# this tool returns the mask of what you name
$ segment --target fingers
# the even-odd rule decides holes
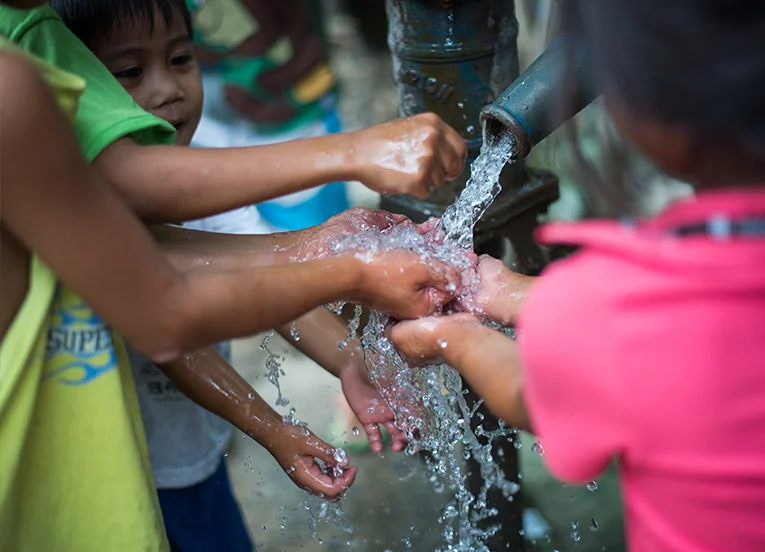
[[[438,291],[443,292],[447,295],[453,296],[458,286],[461,282],[461,275],[457,269],[444,263],[434,262],[428,266],[428,273],[426,281],[423,282],[423,285]]]
[[[354,481],[357,468],[349,466],[349,461],[346,455],[337,455],[337,449],[317,439],[306,443],[295,470],[291,475],[296,482],[310,492],[323,495],[330,499],[339,497]],[[323,464],[319,464],[317,460]]]
[[[425,197],[430,194],[431,191],[443,185],[446,180],[445,175],[445,170],[443,165],[441,162],[437,162],[432,168],[430,172],[430,186]]]
[[[363,426],[367,436],[371,448],[374,453],[381,453],[384,447],[382,439],[382,435],[376,423],[370,423]]]
[[[388,422],[383,424],[392,439],[392,451],[399,452],[404,450],[408,442],[405,433],[401,430],[395,426],[394,422]]]
[[[464,168],[467,155],[467,146],[466,142],[459,133],[450,126],[443,122],[443,136],[445,143],[444,162],[445,180],[454,180],[460,175]]]
[[[410,321],[402,322],[390,329],[390,338],[398,350],[410,358],[418,360],[431,359],[436,358],[440,352],[438,347],[437,338],[435,330],[438,323],[436,317],[431,317]]]
[[[352,467],[334,472],[331,467],[326,471],[310,456],[301,456],[294,471],[290,475],[297,484],[307,491],[317,495],[321,495],[331,500],[339,498],[352,484],[355,479],[357,468]]]
[[[435,217],[433,217],[422,223],[415,226],[415,231],[421,235],[425,235],[431,232],[439,225],[440,219]]]

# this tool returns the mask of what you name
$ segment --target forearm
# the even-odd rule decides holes
[[[116,141],[94,161],[93,166],[99,170],[140,217],[149,222],[179,222],[201,218],[335,181],[353,180],[358,176],[353,160],[353,143],[348,134],[336,134],[322,137],[271,145],[242,148],[208,149],[167,146],[139,146],[129,138]]]
[[[493,413],[513,426],[531,432],[531,428],[522,395],[523,374],[516,342],[503,334],[478,324],[472,325],[461,325],[450,330],[444,338],[447,344],[444,354],[445,361],[459,371],[479,397],[483,398],[486,404]]]
[[[361,288],[361,262],[351,257],[340,257],[328,260],[264,267],[249,271],[210,273],[206,271],[187,273],[187,289],[179,290],[183,298],[194,298],[194,304],[185,305],[186,313],[182,320],[186,325],[178,327],[178,332],[185,340],[183,350],[193,349],[203,344],[230,338],[249,336],[284,324],[321,305],[340,300],[354,300]],[[168,301],[177,305],[182,301],[181,297],[168,297]]]
[[[173,361],[159,364],[164,373],[172,380],[183,393],[198,405],[224,419],[265,446],[266,436],[277,425],[282,423],[282,418],[257,394],[249,383],[222,357],[210,346],[185,355]]]
[[[167,258],[177,269],[183,272],[202,269],[215,271],[244,270],[259,267],[286,263],[294,261],[309,230],[263,235],[237,235],[198,231],[169,225],[154,225],[150,230]]]
[[[341,351],[337,345],[348,337],[348,328],[340,317],[323,308],[319,308],[312,311],[298,319],[295,323],[300,339],[296,341],[291,335],[292,323],[284,324],[278,328],[279,333],[299,350],[336,377],[340,377],[343,370],[350,367],[363,366],[363,353],[360,342],[357,338],[351,339]]]

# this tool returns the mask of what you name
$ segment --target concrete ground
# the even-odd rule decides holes
[[[424,471],[418,460],[388,451],[378,456],[346,446],[352,463],[359,467],[358,479],[340,506],[344,514],[339,524],[332,523],[333,509],[320,519],[323,503],[296,488],[271,457],[254,442],[239,435],[233,441],[228,459],[233,485],[247,518],[253,538],[264,551],[294,551],[351,550],[359,552],[413,550],[420,552],[434,551],[443,544],[441,529],[436,520],[448,497],[436,493],[424,477]],[[623,550],[621,506],[612,472],[599,481],[597,490],[567,487],[550,477],[536,454],[531,451],[531,440],[525,438],[521,453],[523,484],[529,505],[536,508],[551,527],[550,539],[537,540],[538,551],[589,552]],[[332,42],[333,66],[343,88],[341,111],[347,128],[353,129],[396,117],[396,97],[391,78],[391,65],[388,55],[373,54],[366,49],[352,21],[334,12],[330,14],[329,36]],[[283,391],[301,420],[305,420],[317,435],[337,445],[359,440],[350,431],[342,410],[342,395],[337,381],[276,336],[271,342],[272,351],[285,351]],[[272,404],[276,398],[276,389],[266,380],[265,353],[258,349],[263,336],[237,342],[234,348],[235,365]],[[374,205],[377,197],[356,183],[349,188],[355,204]],[[598,428],[582,428],[583,440],[586,433]],[[342,525],[352,528],[352,533],[343,532]],[[278,409],[285,415],[289,407]]]

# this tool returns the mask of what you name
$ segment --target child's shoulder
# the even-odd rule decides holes
[[[16,42],[22,39],[26,33],[44,27],[58,27],[65,28],[63,23],[55,12],[47,4],[36,8],[28,10],[14,8],[0,5],[0,34],[8,37],[11,41]]]

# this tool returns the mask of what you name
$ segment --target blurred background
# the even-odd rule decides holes
[[[253,540],[264,550],[433,551],[443,545],[442,526],[436,521],[448,497],[435,492],[419,459],[389,452],[374,456],[366,447],[363,436],[354,436],[355,423],[344,402],[338,382],[275,335],[268,348],[282,357],[282,389],[291,406],[276,409],[286,414],[290,407],[317,435],[348,451],[352,464],[359,466],[357,481],[339,506],[343,514],[298,490],[268,454],[255,443],[239,434],[233,441],[227,458],[236,494],[247,517]],[[571,220],[609,214],[609,206],[603,204],[588,184],[594,171],[614,186],[624,199],[624,211],[644,215],[658,210],[670,199],[690,192],[684,184],[668,180],[619,140],[598,101],[532,151],[528,164],[556,172],[560,180],[561,198],[549,211],[549,218]],[[349,131],[397,117],[397,98],[392,76],[392,64],[386,41],[387,25],[384,0],[316,0],[331,68],[339,85],[338,113],[343,127]],[[624,549],[621,502],[612,472],[586,488],[570,487],[553,480],[531,448],[532,440],[525,438],[520,449],[524,491],[525,529],[530,551],[618,551]],[[551,0],[516,0],[516,10],[520,25],[519,47],[522,70],[546,48],[555,19],[555,3]],[[257,336],[234,344],[234,364],[254,385],[264,398],[274,403],[277,393],[266,377],[266,352],[259,349],[264,336]],[[347,183],[349,204],[376,207],[380,198],[356,183]],[[583,436],[594,428],[581,428]]]

